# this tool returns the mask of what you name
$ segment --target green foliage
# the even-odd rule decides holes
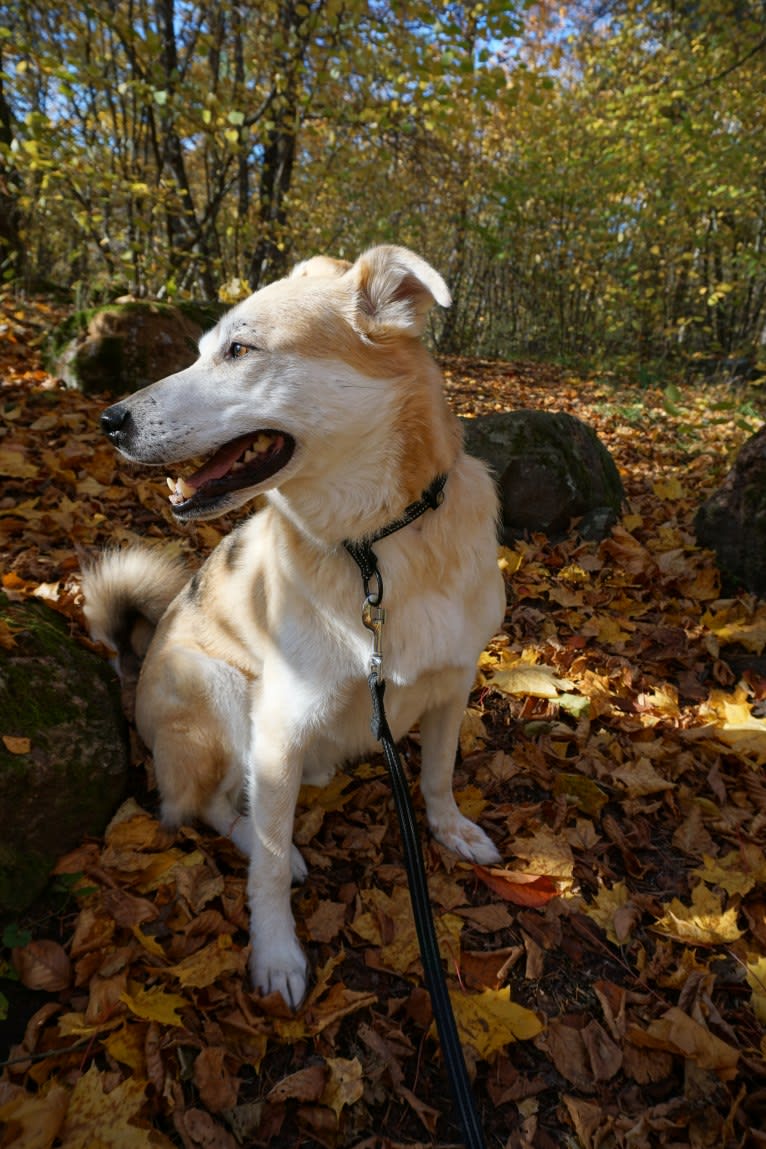
[[[0,239],[10,274],[24,273],[73,286],[83,305],[126,288],[139,295],[214,298],[221,284],[240,277],[255,287],[285,270],[291,260],[319,251],[349,256],[373,241],[407,242],[433,260],[448,277],[455,301],[438,334],[442,349],[626,364],[650,385],[671,366],[755,355],[766,319],[766,15],[756,0],[699,0],[672,7],[655,0],[620,0],[606,7],[591,0],[558,11],[546,5],[369,0],[271,0],[244,8],[166,0],[138,0],[128,8],[99,0],[85,8],[34,0],[0,7],[0,205],[10,207]]]

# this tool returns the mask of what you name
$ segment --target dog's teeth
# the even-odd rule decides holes
[[[189,485],[183,478],[179,479],[174,479],[168,476],[166,480],[171,493],[169,499],[174,505],[178,505],[195,494],[195,488]]]
[[[253,447],[257,453],[269,448],[273,442],[273,436],[262,432],[254,442]]]

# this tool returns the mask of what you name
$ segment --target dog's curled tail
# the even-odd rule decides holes
[[[115,667],[124,681],[135,680],[157,624],[168,606],[188,581],[191,573],[183,561],[169,556],[153,548],[137,546],[108,552],[93,563],[84,565],[82,575],[83,609],[90,636],[116,651]]]

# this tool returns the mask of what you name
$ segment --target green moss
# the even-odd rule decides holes
[[[124,792],[128,766],[127,734],[121,707],[119,685],[107,664],[71,639],[65,621],[40,603],[11,603],[0,593],[0,619],[8,626],[15,641],[11,650],[0,650],[0,709],[3,735],[30,740],[28,753],[16,753],[0,741],[0,824],[4,828],[0,856],[0,908],[15,912],[24,907],[43,889],[50,869],[60,855],[78,844],[86,833],[100,833]]]

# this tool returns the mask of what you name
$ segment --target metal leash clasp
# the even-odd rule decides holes
[[[369,664],[370,672],[375,674],[378,683],[383,682],[383,628],[386,617],[386,610],[380,605],[383,589],[379,572],[375,571],[377,582],[377,591],[370,590],[370,580],[365,581],[366,596],[362,608],[362,617],[363,625],[373,633],[373,647]]]

